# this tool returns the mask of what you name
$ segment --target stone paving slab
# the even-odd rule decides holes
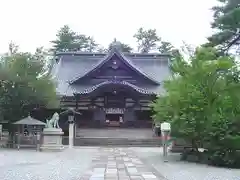
[[[163,180],[164,178],[159,176],[148,167],[135,155],[133,151],[130,151],[125,148],[100,148],[98,154],[94,158],[92,162],[92,164],[88,172],[85,173],[81,178],[81,180]]]

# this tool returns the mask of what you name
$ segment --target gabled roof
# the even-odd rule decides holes
[[[56,91],[59,96],[72,96],[76,92],[82,92],[86,89],[90,88],[99,83],[91,82],[76,84],[69,84],[69,82],[77,77],[81,77],[83,76],[96,67],[96,64],[100,64],[102,61],[108,54],[104,53],[68,52],[61,52],[56,54],[56,61],[53,66],[51,70],[51,75],[57,86]],[[131,61],[130,63],[139,68],[145,73],[147,73],[152,79],[156,79],[160,83],[169,78],[170,78],[170,71],[168,63],[170,57],[168,54],[150,53],[145,54],[139,53],[124,53],[124,57]],[[164,88],[160,85],[156,85],[152,83],[150,83],[139,87],[143,87],[150,91],[154,92],[155,94],[164,93]]]
[[[113,48],[108,55],[103,58],[90,70],[84,74],[79,76],[78,76],[70,81],[70,84],[72,84],[78,80],[83,78],[87,76],[96,70],[101,67],[107,62],[115,55],[119,57],[120,61],[121,60],[129,67],[134,71],[140,75],[154,83],[154,84],[159,85],[160,83],[160,82],[150,76],[145,72],[140,69],[136,66],[122,53],[116,48]]]

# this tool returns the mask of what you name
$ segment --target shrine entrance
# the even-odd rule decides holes
[[[148,123],[151,118],[150,116],[140,122],[137,118],[136,111],[151,111],[149,104],[153,98],[153,94],[144,94],[145,91],[136,89],[137,87],[131,85],[124,81],[116,81],[110,82],[106,81],[107,84],[102,85],[91,91],[87,94],[82,94],[76,95],[76,107],[82,114],[76,121],[77,127],[102,128],[107,127],[136,128],[140,128],[153,127]]]
[[[106,125],[109,127],[119,127],[120,125],[120,120],[119,122],[120,116],[120,114],[107,114],[106,117]]]
[[[112,121],[110,122],[114,121],[118,121],[119,123],[120,119],[120,116],[122,115],[118,114],[106,114],[106,121]]]
[[[106,125],[109,127],[120,127],[123,122],[123,119],[124,109],[120,108],[107,108],[106,110],[105,108],[106,118]]]

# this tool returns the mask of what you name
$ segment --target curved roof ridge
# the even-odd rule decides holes
[[[139,87],[126,81],[116,80],[106,80],[108,81],[104,81],[89,88],[86,88],[84,91],[80,92],[77,93],[81,94],[87,94],[93,92],[99,88],[106,85],[113,84],[122,85],[127,86],[132,88],[140,93],[145,94],[156,94],[153,92],[149,91],[144,88]]]
[[[125,57],[123,53],[119,52],[116,48],[113,48],[108,55],[103,58],[104,59],[99,60],[99,62],[93,67],[92,68],[90,71],[88,71],[84,74],[75,78],[72,80],[70,80],[70,84],[71,84],[78,80],[79,79],[80,79],[86,76],[95,70],[103,65],[112,58],[114,54],[118,55],[121,58],[129,65],[129,67],[136,71],[138,73],[142,75],[146,78],[158,85],[161,83],[159,82],[158,81],[154,79],[139,68],[134,65],[129,59]]]

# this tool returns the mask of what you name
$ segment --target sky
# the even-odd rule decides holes
[[[206,41],[206,37],[212,33],[210,25],[212,17],[211,7],[216,4],[216,0],[0,0],[0,6],[1,8],[0,15],[1,26],[0,31],[0,53],[7,52],[9,41],[12,41],[20,46],[20,50],[33,52],[36,47],[43,46],[48,49],[51,45],[49,41],[54,40],[60,27],[66,24],[70,26],[74,31],[93,36],[98,43],[106,47],[114,38],[135,47],[136,43],[133,37],[139,27],[149,28],[153,28],[157,29],[158,34],[163,40],[172,42],[178,48],[184,41],[189,44],[196,46]]]

